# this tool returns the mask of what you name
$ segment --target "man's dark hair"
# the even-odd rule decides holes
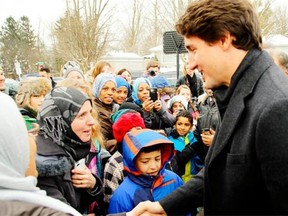
[[[260,25],[254,8],[248,0],[200,0],[190,4],[185,13],[178,21],[176,24],[176,29],[178,33],[188,38],[191,36],[195,36],[209,43],[213,43],[221,39],[228,32],[236,38],[233,42],[234,47],[244,50],[248,50],[253,47],[257,49],[261,50],[262,39]]]
[[[46,71],[44,72],[49,73],[50,73],[50,69],[47,67],[42,67],[41,69],[40,67],[40,72]]]

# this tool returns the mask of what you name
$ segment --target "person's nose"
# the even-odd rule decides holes
[[[150,169],[152,170],[156,170],[157,168],[157,163],[158,162],[155,161],[151,162]]]
[[[198,65],[195,58],[195,54],[191,53],[189,53],[188,56],[188,65],[190,70],[193,70],[197,68],[198,66]]]
[[[93,126],[95,124],[95,120],[91,114],[90,113],[87,120],[87,124]]]
[[[114,95],[115,91],[116,90],[110,89],[108,91],[109,96],[110,95]]]
[[[43,95],[41,95],[40,100],[41,104],[42,104],[45,98],[45,96]]]

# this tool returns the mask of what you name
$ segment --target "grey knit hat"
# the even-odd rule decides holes
[[[85,78],[83,72],[80,68],[76,67],[68,67],[64,72],[63,70],[64,74],[63,72],[63,78],[67,78],[68,74],[74,71],[78,72],[83,78],[84,80]]]

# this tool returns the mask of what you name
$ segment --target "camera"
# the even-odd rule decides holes
[[[157,88],[151,88],[150,91],[150,97],[153,102],[157,100],[158,98]]]
[[[154,70],[150,70],[152,71],[149,71],[149,75],[152,76],[156,76],[156,72]]]

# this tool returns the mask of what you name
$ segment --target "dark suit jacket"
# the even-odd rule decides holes
[[[201,172],[182,187],[159,202],[168,215],[177,215],[186,213],[193,207],[200,205],[204,199],[204,210],[206,215],[257,215],[288,214],[288,93],[288,78],[280,71],[266,52],[257,50],[250,50],[233,76],[229,88],[215,91],[215,95],[221,116],[221,125],[217,131],[205,161],[205,168]]]

